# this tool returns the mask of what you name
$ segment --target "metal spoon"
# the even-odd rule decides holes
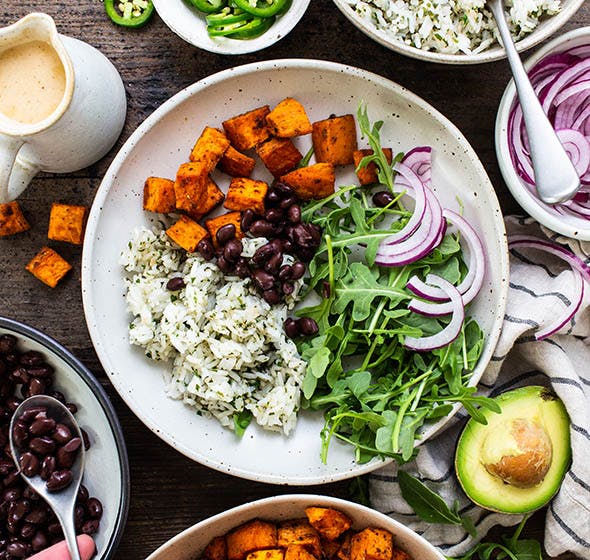
[[[529,80],[513,42],[505,17],[503,0],[487,0],[487,4],[494,16],[508,58],[523,114],[530,146],[530,153],[534,170],[536,188],[539,196],[543,201],[549,204],[554,204],[566,201],[572,198],[580,188],[580,180],[572,162],[564,149],[547,117]]]
[[[74,510],[79,488],[83,475],[85,459],[84,445],[81,445],[75,463],[70,469],[73,476],[71,484],[64,489],[54,493],[48,491],[45,482],[39,475],[28,477],[21,472],[22,478],[44,499],[55,514],[62,528],[70,555],[73,560],[81,560],[76,538],[74,522]],[[44,395],[36,395],[23,401],[14,413],[10,425],[10,444],[15,463],[19,466],[22,453],[26,450],[16,445],[13,434],[14,424],[28,410],[39,407],[46,407],[48,416],[67,426],[75,437],[79,437],[83,440],[80,429],[74,417],[64,405],[54,398]]]

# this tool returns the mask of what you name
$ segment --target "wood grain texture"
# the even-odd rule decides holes
[[[131,465],[132,499],[127,529],[116,558],[120,560],[134,560],[144,558],[167,539],[194,523],[233,506],[262,497],[299,491],[348,497],[347,482],[307,488],[273,486],[242,481],[198,465],[167,446],[139,422],[111,387],[94,351],[85,325],[80,290],[81,248],[60,244],[59,251],[75,266],[72,275],[53,291],[45,287],[24,270],[24,266],[45,242],[51,201],[90,205],[101,179],[117,150],[136,127],[166,99],[188,85],[210,74],[236,65],[268,59],[292,57],[325,59],[360,67],[392,79],[423,97],[458,126],[477,151],[495,187],[505,213],[521,212],[501,179],[493,145],[493,130],[498,102],[510,77],[505,61],[467,68],[421,62],[395,54],[368,39],[344,18],[330,0],[312,0],[309,10],[295,29],[278,44],[261,52],[232,58],[205,52],[185,43],[170,31],[157,16],[143,29],[131,32],[112,25],[105,15],[101,0],[1,0],[0,5],[0,26],[5,26],[32,11],[44,11],[55,17],[60,32],[89,42],[112,60],[122,76],[128,95],[128,116],[122,136],[110,154],[94,166],[66,176],[40,175],[19,200],[33,228],[24,234],[0,240],[0,314],[25,322],[48,333],[75,353],[91,370],[105,387],[116,408],[125,432]],[[566,30],[590,24],[590,7],[587,3],[568,23]],[[543,516],[541,512],[531,521],[528,533],[541,539],[543,531]]]

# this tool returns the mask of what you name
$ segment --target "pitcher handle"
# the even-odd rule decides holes
[[[9,181],[8,192],[8,197],[14,201],[27,187],[40,170],[39,166],[23,159],[21,155],[18,154],[14,163]]]
[[[6,203],[17,197],[20,192],[16,194],[12,193],[9,188],[10,178],[15,162],[16,157],[18,152],[24,143],[23,139],[14,138],[0,134],[0,203]]]

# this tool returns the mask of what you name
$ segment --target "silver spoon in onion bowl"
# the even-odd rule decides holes
[[[55,398],[44,395],[37,395],[24,400],[15,411],[11,420],[9,433],[12,455],[22,477],[31,488],[44,499],[55,514],[62,528],[69,552],[72,560],[81,560],[75,533],[74,512],[77,497],[84,470],[85,454],[82,433],[74,417],[68,409]],[[45,465],[47,457],[52,466]]]
[[[534,171],[535,184],[538,195],[545,203],[555,204],[569,200],[576,194],[580,187],[580,179],[574,166],[545,113],[537,96],[530,82],[514,44],[505,18],[504,5],[504,0],[487,0],[486,4],[494,16],[511,69],[522,111],[530,147],[530,154]]]

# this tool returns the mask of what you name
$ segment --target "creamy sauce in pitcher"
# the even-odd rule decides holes
[[[57,108],[65,93],[66,83],[65,71],[62,62],[54,49],[47,43],[40,41],[32,41],[0,52],[0,112],[11,119],[24,124],[34,124],[48,117]]]

